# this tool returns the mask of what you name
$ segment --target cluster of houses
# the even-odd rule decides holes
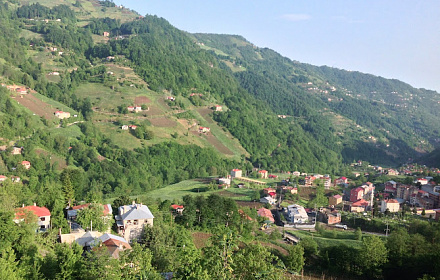
[[[71,244],[75,242],[82,246],[86,252],[96,246],[106,246],[110,255],[116,258],[119,258],[119,252],[124,250],[131,249],[130,245],[133,241],[137,241],[141,238],[143,230],[145,226],[153,226],[154,216],[146,205],[134,203],[133,204],[120,206],[117,215],[114,216],[116,222],[118,235],[112,235],[109,228],[104,232],[93,231],[93,224],[90,225],[90,230],[86,231],[75,223],[79,212],[91,206],[90,203],[74,206],[66,209],[66,218],[71,225],[71,232],[67,234],[62,234],[60,228],[59,237],[59,242]],[[35,204],[30,206],[23,206],[15,209],[15,215],[13,221],[17,223],[26,222],[30,223],[35,222],[38,226],[37,232],[44,232],[51,228],[51,212],[45,207],[40,207]],[[109,220],[113,215],[111,204],[99,205],[104,209],[101,218]],[[184,206],[173,205],[178,213],[182,213]]]
[[[7,89],[16,93],[22,94],[26,94],[28,93],[28,89],[24,86],[12,85],[7,85],[2,83],[1,85],[2,87],[6,87]]]
[[[137,126],[135,125],[122,125],[121,128],[123,130],[127,130],[131,129],[132,130],[136,130],[137,128]]]
[[[389,181],[385,183],[385,187],[383,197],[392,197],[401,203],[405,203],[406,202],[413,206],[418,207],[425,209],[435,209],[440,207],[440,186],[438,186],[432,181],[429,180],[432,178],[416,178],[413,185],[409,185],[397,183],[393,181]]]

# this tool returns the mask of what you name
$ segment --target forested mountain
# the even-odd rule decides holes
[[[268,103],[275,113],[290,116],[324,146],[341,154],[346,162],[361,158],[367,159],[371,162],[393,164],[406,161],[432,149],[437,146],[439,127],[439,115],[436,109],[440,100],[438,93],[422,89],[416,89],[400,81],[386,79],[367,74],[342,70],[324,66],[318,67],[293,61],[278,54],[272,50],[255,46],[239,36],[208,34],[192,34],[191,36],[205,49],[210,50],[238,80],[242,86],[257,98]]]

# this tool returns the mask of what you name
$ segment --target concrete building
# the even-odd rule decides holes
[[[143,230],[145,226],[153,226],[153,222],[154,216],[146,205],[133,203],[132,205],[126,205],[118,207],[118,215],[115,216],[116,223],[118,228],[118,234],[125,238],[130,243],[135,240],[139,240],[142,234]]]

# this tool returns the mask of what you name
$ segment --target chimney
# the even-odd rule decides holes
[[[34,206],[37,206],[35,202],[34,201]]]
[[[26,207],[25,206],[25,204],[22,204],[22,208]]]

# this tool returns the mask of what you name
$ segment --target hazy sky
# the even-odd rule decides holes
[[[115,0],[115,2],[137,11],[142,15],[149,14],[165,18],[173,25],[179,29],[193,33],[197,32],[241,35],[259,47],[268,47],[291,59],[315,65],[326,65],[349,70],[355,70],[380,76],[399,79],[414,86],[440,91],[440,0],[372,0],[366,1],[350,0],[323,0],[319,1],[309,0],[284,0],[280,1],[244,0],[194,0]]]

